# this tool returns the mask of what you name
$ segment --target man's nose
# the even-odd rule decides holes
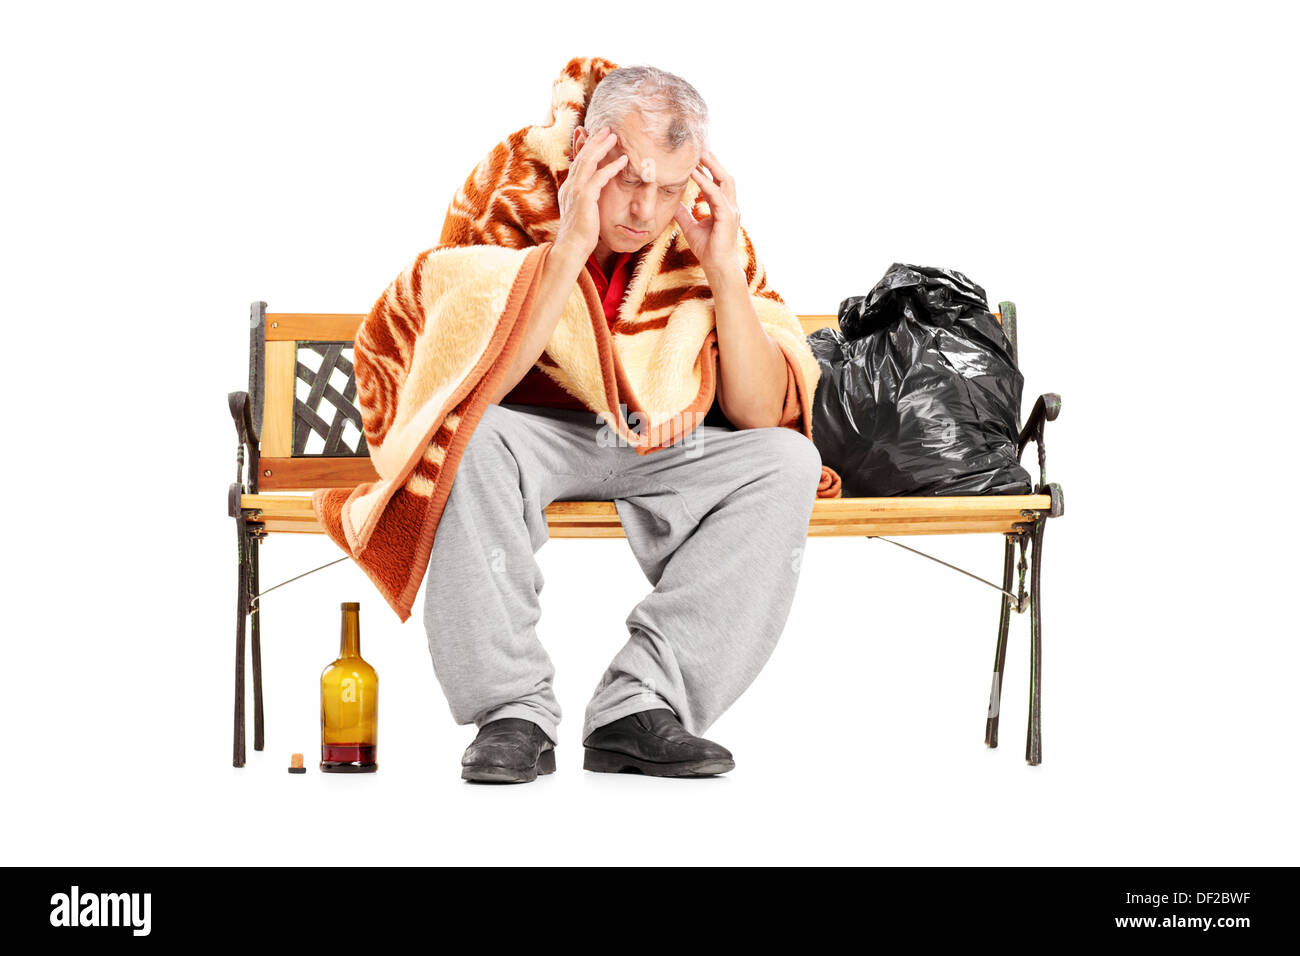
[[[649,223],[653,220],[654,214],[655,191],[657,187],[657,183],[645,183],[635,191],[631,209],[640,223]]]

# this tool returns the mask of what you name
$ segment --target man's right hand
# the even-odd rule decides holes
[[[628,158],[626,154],[602,167],[597,166],[617,140],[612,128],[604,127],[594,135],[587,137],[569,168],[568,176],[558,192],[560,219],[554,246],[571,249],[584,264],[598,245],[600,235],[600,213],[598,202],[601,192],[610,179],[626,165]]]

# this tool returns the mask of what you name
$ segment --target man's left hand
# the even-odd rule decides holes
[[[704,151],[700,163],[691,173],[710,208],[711,216],[698,221],[685,204],[680,202],[674,216],[690,247],[707,275],[721,274],[740,265],[737,256],[737,246],[740,218],[736,195],[735,180],[720,164],[712,151]]]

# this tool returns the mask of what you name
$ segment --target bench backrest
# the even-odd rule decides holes
[[[326,487],[351,487],[378,478],[370,461],[357,405],[352,342],[366,314],[267,313],[265,302],[254,302],[251,307],[249,394],[252,402],[253,430],[260,438],[260,459],[257,470],[257,491],[306,491]],[[805,334],[838,324],[837,315],[799,315]],[[1014,324],[1005,323],[1014,348]]]

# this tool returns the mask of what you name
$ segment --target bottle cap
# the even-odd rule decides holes
[[[291,756],[291,763],[288,769],[288,773],[295,773],[302,774],[306,772],[304,765],[304,758],[302,753],[293,753]]]

